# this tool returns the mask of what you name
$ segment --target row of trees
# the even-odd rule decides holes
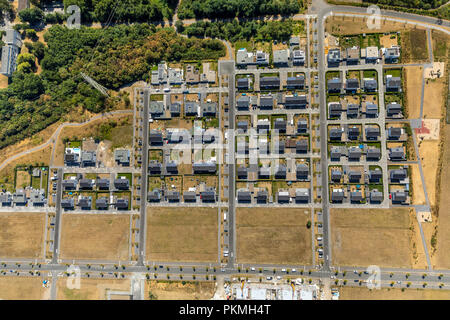
[[[372,3],[377,4],[395,6],[409,8],[415,8],[428,10],[430,9],[434,9],[446,3],[448,1],[446,0],[364,0],[364,2]]]
[[[242,21],[234,20],[230,22],[211,22],[199,21],[184,28],[181,24],[177,24],[177,30],[184,33],[189,36],[216,38],[225,39],[233,42],[241,40],[248,40],[253,39],[256,41],[268,41],[275,40],[284,41],[289,39],[294,32],[295,24],[301,22],[296,22],[290,19],[280,21],[262,21],[258,20],[248,21]]]
[[[219,18],[250,17],[266,15],[289,15],[299,13],[303,6],[303,0],[182,0],[179,6],[178,15],[179,19],[200,18],[211,18],[209,19]]]
[[[95,29],[91,28],[71,29],[58,25],[52,26],[44,36],[47,47],[41,42],[26,43],[29,53],[20,55],[18,59],[18,69],[14,74],[7,89],[0,90],[0,149],[32,135],[44,129],[75,109],[82,108],[94,113],[106,111],[112,107],[118,98],[107,98],[88,84],[79,76],[79,72],[84,72],[103,85],[111,89],[116,89],[128,83],[147,78],[153,64],[160,62],[161,60],[176,61],[183,59],[216,59],[225,54],[226,50],[223,44],[217,40],[190,39],[177,35],[173,29],[157,29],[147,24],[121,25],[103,29]],[[42,70],[40,74],[35,74],[37,57]]]

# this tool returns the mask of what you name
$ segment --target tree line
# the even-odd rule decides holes
[[[258,20],[248,21],[239,21],[235,19],[235,20],[228,22],[223,22],[219,21],[215,22],[204,21],[200,21],[185,27],[184,27],[178,22],[177,27],[178,32],[182,32],[191,37],[203,37],[224,39],[233,42],[241,40],[270,41],[274,40],[287,41],[294,32],[294,27],[301,22],[296,22],[290,19],[279,21],[262,21]]]
[[[201,18],[211,18],[209,19],[220,18],[249,17],[268,15],[292,15],[300,12],[304,5],[304,1],[298,0],[182,0],[178,9],[178,16],[180,19]]]

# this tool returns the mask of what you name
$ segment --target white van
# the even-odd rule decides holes
[[[224,219],[223,217],[224,221],[227,221],[227,212],[224,212]]]

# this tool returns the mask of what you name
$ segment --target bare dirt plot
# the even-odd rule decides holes
[[[445,101],[446,97],[446,87],[445,78],[441,77],[443,78],[432,80],[427,80],[425,87],[424,94],[424,118],[441,118],[444,112]]]
[[[411,169],[411,178],[413,189],[412,187],[413,192],[412,199],[412,204],[416,204],[418,205],[422,204],[426,204],[425,194],[424,191],[420,173],[419,168],[417,164],[410,165]]]
[[[425,182],[430,203],[431,206],[434,206],[436,202],[436,182],[438,165],[439,157],[437,156],[439,153],[439,140],[425,140],[418,142],[419,152],[421,159],[422,163],[422,167],[424,174]]]
[[[396,34],[386,34],[388,35],[384,35],[380,36],[380,43],[381,47],[388,48],[392,47],[393,46],[397,46],[398,44],[398,38]]]
[[[450,251],[450,233],[447,231],[450,230],[450,197],[448,196],[450,192],[450,169],[448,165],[450,162],[450,126],[446,125],[442,131],[444,135],[444,141],[442,159],[442,169],[440,179],[440,196],[437,221],[438,225],[436,253],[436,258],[435,263],[437,268],[450,268],[450,255],[448,254]]]
[[[130,292],[130,280],[122,280],[100,279],[89,279],[81,278],[80,289],[69,289],[67,286],[67,279],[62,278],[58,280],[57,285],[57,300],[106,300],[108,291],[119,291]]]
[[[2,277],[0,280],[0,300],[36,300],[49,299],[46,297],[46,293],[49,289],[44,288],[42,285],[42,277]]]
[[[146,282],[145,289],[145,299],[156,300],[209,300],[213,297],[215,290],[215,286],[214,282],[186,281],[155,281],[151,280]]]
[[[4,89],[8,87],[8,77],[3,75],[0,75],[0,89]],[[0,64],[1,66],[1,62]]]
[[[408,118],[412,119],[416,119],[420,117],[420,111],[421,99],[417,96],[421,91],[423,75],[422,73],[423,71],[421,66],[419,67],[406,67],[405,70],[406,95],[406,106],[407,110]]]
[[[45,213],[23,212],[6,212],[4,213],[0,213],[0,248],[1,256],[7,258],[41,258],[43,255]]]
[[[114,214],[114,215],[65,214],[62,219],[61,244],[61,259],[96,259],[119,260],[128,260],[129,246],[130,216]]]
[[[239,263],[268,263],[287,264],[310,263],[312,258],[311,245],[311,230],[306,227],[308,219],[310,220],[310,209],[281,209],[275,210],[271,208],[240,208],[236,210],[237,244],[237,259]]]
[[[176,207],[178,208],[149,208],[147,214],[147,229],[148,231],[146,243],[147,249],[147,259],[162,261],[217,261],[218,249],[217,236],[218,238],[218,208],[184,208]]]
[[[331,209],[332,241],[333,258],[337,265],[343,265],[366,266],[374,264],[383,267],[425,267],[422,247],[414,214],[407,208],[398,208],[394,209],[371,209],[362,211],[358,209]]]
[[[420,289],[409,289],[402,291],[401,289],[395,288],[391,289],[387,288],[383,288],[379,290],[369,290],[368,288],[348,287],[341,287],[339,290],[340,295],[339,299],[342,300],[450,300],[450,290],[436,290],[428,289],[430,290]]]

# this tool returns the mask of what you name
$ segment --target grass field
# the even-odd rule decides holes
[[[41,258],[43,255],[45,213],[9,212],[11,213],[0,213],[0,255],[4,258]]]
[[[418,62],[427,60],[428,56],[428,52],[427,37],[426,30],[420,29],[414,29],[412,30],[403,32],[401,36],[401,41],[402,53],[401,60],[403,63],[408,62]]]
[[[418,230],[417,223],[408,208],[397,208],[388,210],[378,209],[370,209],[363,212],[359,209],[331,209],[331,227],[333,260],[336,265],[357,266],[379,265],[381,267],[425,267],[422,244],[417,236]]]
[[[236,210],[237,244],[237,261],[240,263],[272,263],[283,264],[310,263],[312,258],[311,243],[311,230],[306,227],[307,221],[310,220],[310,209],[280,209],[276,210],[269,208],[260,208],[256,209],[248,208],[240,208]]]
[[[435,58],[440,59],[446,60],[448,59],[449,41],[449,36],[443,33],[438,31],[432,30],[433,50],[433,54]]]
[[[67,279],[62,278],[58,280],[57,285],[57,300],[107,300],[107,291],[123,291],[130,292],[130,280],[122,280],[100,279],[91,279],[81,278],[80,289],[69,289],[67,286]]]
[[[147,228],[148,232],[146,241],[147,259],[159,261],[217,261],[218,251],[218,215],[217,208],[195,208],[195,210],[188,208],[149,208],[147,212]]]
[[[0,277],[0,300],[38,300],[47,299],[50,297],[49,293],[49,289],[44,288],[42,285],[42,277]]]
[[[124,260],[128,259],[129,245],[130,215],[109,215],[103,214],[99,215],[77,214],[65,214],[62,218],[61,245],[61,259],[95,259],[118,260]]]
[[[440,199],[438,211],[437,248],[436,253],[435,264],[437,268],[450,268],[450,255],[448,254],[450,251],[450,233],[447,231],[450,230],[450,197],[448,196],[450,191],[450,169],[448,165],[450,162],[450,125],[446,125],[441,131],[445,136],[445,140],[443,152],[443,163],[440,180]]]
[[[145,298],[152,300],[207,300],[211,299],[215,291],[215,286],[214,282],[188,281],[157,281],[151,280],[146,282],[145,291]]]
[[[341,287],[339,289],[340,295],[339,299],[342,300],[450,300],[450,291],[448,290],[415,289],[410,289],[403,291],[401,289],[395,288],[390,289],[388,288],[383,288],[379,290],[370,290],[366,288]]]

